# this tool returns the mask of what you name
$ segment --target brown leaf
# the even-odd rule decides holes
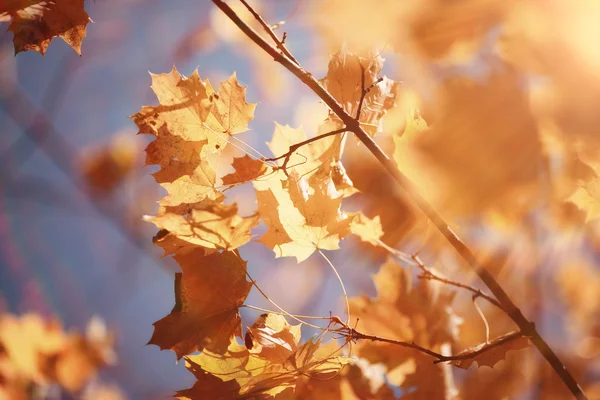
[[[377,50],[372,50],[366,54],[355,54],[343,48],[332,56],[329,63],[327,76],[321,80],[322,84],[335,99],[343,106],[345,111],[352,116],[356,117],[363,90],[371,88],[364,98],[361,109],[360,122],[364,129],[372,136],[382,130],[381,119],[385,112],[394,106],[399,89],[399,83],[384,76],[380,83],[375,84],[383,67],[384,59],[379,55]],[[337,116],[331,115],[331,119],[338,120]]]
[[[246,298],[252,285],[246,278],[246,263],[233,252],[214,253],[206,256],[201,248],[183,255],[178,255],[174,257],[181,267],[182,273],[176,274],[175,285],[176,304],[169,315],[154,323],[155,329],[149,344],[154,344],[163,349],[171,349],[176,353],[178,359],[195,351],[209,350],[221,354],[226,351],[231,339],[236,335],[241,337],[241,322],[238,310]]]
[[[13,41],[16,54],[22,51],[34,50],[44,55],[53,37],[60,37],[80,55],[82,42],[86,35],[86,26],[91,20],[84,9],[84,0],[64,0],[60,1],[38,0],[18,0],[16,1],[3,1],[0,5],[0,22],[7,16],[11,18],[8,30],[14,33]]]
[[[246,154],[242,157],[234,158],[232,166],[233,165],[235,172],[222,177],[222,181],[224,185],[233,185],[251,181],[263,175],[267,172],[267,168],[262,160],[253,158]]]
[[[419,280],[414,286],[411,272],[388,259],[374,278],[378,295],[374,300],[364,296],[350,299],[351,315],[359,319],[358,330],[363,333],[410,342],[432,349],[439,349],[444,344],[453,342],[456,336],[460,320],[453,312],[450,306],[455,294],[441,291],[436,282]],[[434,358],[412,349],[381,342],[364,342],[356,344],[357,354],[374,364],[383,363],[387,368],[387,374],[389,381],[406,389],[416,386],[420,387],[419,393],[412,394],[418,398],[444,398],[445,388],[442,366],[433,364]],[[428,380],[429,384],[421,385]]]

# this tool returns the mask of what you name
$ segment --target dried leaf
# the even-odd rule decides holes
[[[331,57],[328,68],[328,75],[320,81],[328,91],[344,108],[347,113],[356,117],[363,91],[369,89],[368,93],[364,97],[361,109],[360,122],[364,129],[372,136],[382,130],[381,119],[388,109],[394,107],[400,84],[386,77],[382,77],[382,81],[377,83],[378,76],[382,69],[384,60],[374,49],[366,54],[355,54],[343,48]],[[332,114],[331,118],[338,121],[338,117]]]
[[[13,41],[16,54],[22,51],[34,50],[44,55],[53,37],[60,37],[80,55],[82,42],[86,35],[86,26],[91,20],[84,9],[84,0],[64,0],[60,1],[38,0],[17,0],[0,2],[0,21],[11,19],[8,30],[13,32],[14,36]]]
[[[350,226],[351,232],[359,237],[363,241],[371,244],[374,246],[378,246],[380,240],[384,233],[381,226],[380,217],[376,215],[372,220],[365,216],[362,212],[358,212],[353,217]]]
[[[246,154],[242,157],[234,158],[232,166],[233,165],[235,172],[222,177],[222,181],[224,185],[233,185],[251,181],[265,174],[268,170],[263,160],[253,158]]]
[[[256,190],[260,216],[268,227],[268,232],[258,240],[275,251],[276,257],[295,256],[299,262],[305,260],[317,249],[333,250],[339,248],[339,241],[350,233],[350,225],[351,219],[340,211],[342,197],[337,193],[331,180],[327,180],[312,188],[315,192],[310,195],[307,180],[300,178],[294,173],[287,179],[282,171],[278,171],[266,180],[253,182]]]
[[[155,329],[149,344],[154,344],[163,349],[171,349],[176,353],[178,359],[195,351],[209,350],[221,354],[225,352],[232,338],[237,335],[241,337],[241,322],[238,310],[246,298],[252,285],[246,278],[246,263],[233,252],[225,252],[205,255],[201,248],[183,255],[178,255],[174,257],[181,267],[182,273],[176,274],[175,285],[176,304],[170,314],[154,323]]]
[[[186,356],[186,366],[199,379],[191,389],[178,392],[179,398],[196,399],[204,399],[203,395],[211,394],[211,398],[222,399],[246,399],[250,398],[261,399],[290,399],[298,378],[302,376],[312,376],[317,379],[331,377],[338,373],[343,365],[347,364],[351,360],[347,357],[335,356],[316,356],[321,342],[310,340],[301,346],[295,347],[299,338],[299,333],[297,338],[289,338],[294,344],[293,350],[284,360],[277,357],[273,359],[261,358],[262,351],[255,354],[244,346],[233,340],[224,354],[217,354],[208,350],[199,355]],[[273,326],[275,331],[281,329],[286,332],[286,327],[282,320],[267,315],[259,317],[256,326],[262,326],[266,324]],[[262,331],[264,342],[271,335]]]
[[[163,232],[162,237],[164,241],[165,235],[171,235],[190,244],[210,249],[227,250],[234,250],[251,240],[250,230],[258,224],[259,220],[258,215],[245,218],[241,217],[237,214],[237,204],[227,206],[217,202],[213,202],[192,210],[186,216],[167,212],[155,217],[147,216],[144,219],[155,224],[158,228],[166,230],[167,234]]]

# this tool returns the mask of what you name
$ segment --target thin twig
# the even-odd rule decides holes
[[[238,17],[236,13],[222,0],[213,0],[214,4],[218,7],[251,39],[277,62],[282,65],[297,77],[328,105],[333,113],[337,115],[346,126],[347,130],[352,131],[357,137],[378,160],[406,192],[421,210],[487,286],[508,315],[532,342],[576,398],[581,400],[588,399],[582,389],[568,369],[537,331],[534,324],[527,319],[492,275],[478,261],[473,253],[418,191],[416,185],[398,169],[394,163],[360,125],[353,116],[349,115],[330,93],[309,73],[299,66],[291,59],[266,42],[260,35]]]
[[[287,176],[287,164],[289,163],[291,155],[301,147],[310,143],[317,141],[326,137],[332,136],[347,131],[346,127],[329,132],[325,133],[295,144],[289,147],[289,151],[277,157],[271,158],[267,158],[263,161],[276,161],[284,158],[283,164],[277,168],[283,170]]]
[[[287,48],[284,43],[287,35],[284,32],[284,39],[280,40],[269,25],[264,20],[245,0],[240,0],[241,2],[261,25],[267,33],[273,40],[278,48],[291,60],[298,66],[300,67],[300,64],[294,57]]]
[[[474,346],[477,350],[463,352],[459,354],[449,356],[441,354],[419,345],[413,342],[409,342],[372,335],[365,334],[342,323],[342,327],[334,331],[352,341],[359,340],[368,340],[396,345],[413,349],[436,358],[435,363],[460,360],[472,359],[494,348],[509,342],[527,336],[519,331],[514,331],[499,337],[489,342],[483,343],[478,346]],[[341,322],[338,318],[335,322],[339,324]]]
[[[495,299],[479,289],[469,285],[464,284],[460,282],[451,280],[436,274],[431,268],[426,267],[419,257],[417,253],[413,253],[412,255],[407,254],[386,244],[379,239],[378,244],[383,248],[390,252],[394,256],[407,263],[415,266],[423,272],[417,276],[419,279],[430,280],[435,280],[446,284],[452,286],[468,290],[474,294],[474,298],[480,297],[486,300],[498,308],[503,309],[501,304]]]
[[[484,299],[502,310],[504,310],[503,306],[495,299],[481,290],[470,285],[465,284],[452,280],[446,278],[436,274],[433,270],[425,266],[421,259],[417,255],[413,254],[411,257],[415,262],[417,267],[423,272],[417,276],[421,279],[426,279],[438,281],[446,284],[467,290],[473,293],[475,298],[479,297]]]
[[[365,87],[365,75],[366,71],[361,61],[360,56],[357,56],[358,61],[361,71],[361,96],[359,100],[358,106],[355,119],[360,122],[360,119],[364,100],[367,94],[378,84],[384,80],[381,77],[374,81],[369,87]]]

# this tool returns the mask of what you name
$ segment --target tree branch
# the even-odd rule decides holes
[[[519,331],[514,331],[501,336],[487,343],[473,346],[476,350],[469,351],[465,351],[456,355],[448,356],[441,354],[419,345],[413,342],[409,342],[381,337],[379,336],[365,334],[354,329],[343,323],[339,318],[333,317],[332,321],[343,326],[339,329],[333,331],[338,333],[350,340],[367,340],[391,344],[403,347],[411,348],[428,355],[436,358],[435,363],[464,360],[471,359],[502,345],[512,341],[527,336]]]
[[[421,259],[416,255],[412,255],[411,258],[416,262],[417,267],[423,272],[417,276],[421,279],[425,279],[434,280],[453,286],[467,290],[473,293],[475,298],[479,297],[484,299],[500,309],[504,310],[501,304],[494,298],[475,287],[452,280],[446,278],[438,275],[431,269],[425,266]]]
[[[267,33],[273,40],[278,48],[291,60],[297,65],[300,66],[300,64],[290,52],[284,44],[287,37],[286,33],[283,34],[283,39],[279,40],[277,36],[273,30],[259,14],[244,0],[240,0],[241,2],[261,25]]]
[[[347,130],[353,132],[357,137],[378,160],[407,193],[413,201],[429,219],[480,278],[496,298],[509,317],[514,321],[524,335],[528,337],[577,399],[588,399],[575,379],[562,362],[537,331],[534,324],[527,319],[496,280],[477,260],[473,253],[462,241],[437,212],[422,196],[416,189],[415,184],[402,174],[393,162],[367,133],[353,116],[349,115],[330,93],[309,73],[284,54],[269,44],[255,31],[238,17],[234,11],[222,0],[212,0],[245,34],[276,61],[286,68],[312,90],[341,120],[346,126]]]

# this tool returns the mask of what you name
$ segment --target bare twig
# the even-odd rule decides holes
[[[333,113],[337,115],[346,126],[347,130],[352,131],[357,137],[378,160],[407,193],[421,210],[474,271],[491,291],[507,314],[530,340],[553,368],[557,374],[577,399],[588,399],[578,383],[562,362],[537,331],[534,324],[527,319],[496,280],[479,262],[468,246],[462,241],[437,212],[422,196],[416,189],[415,184],[403,174],[399,170],[394,163],[360,125],[359,121],[347,113],[331,94],[310,74],[288,57],[269,44],[255,31],[238,17],[236,13],[222,0],[213,0],[214,4],[218,7],[252,40],[276,61],[282,65],[297,77],[328,105]]]
[[[280,156],[272,158],[268,158],[263,161],[276,161],[281,159],[285,159],[282,165],[277,168],[282,169],[287,176],[286,167],[290,160],[291,155],[301,147],[307,144],[317,141],[326,137],[332,136],[347,131],[346,127],[329,132],[325,133],[295,144],[289,147],[289,151]]]
[[[479,297],[484,299],[500,309],[504,310],[503,306],[495,299],[481,290],[470,285],[465,284],[452,280],[446,278],[436,274],[433,270],[425,266],[421,259],[415,253],[411,257],[415,262],[417,267],[423,272],[417,276],[421,279],[426,279],[438,281],[446,284],[467,290],[473,293],[475,298]]]
[[[463,352],[456,355],[447,355],[441,354],[419,345],[413,342],[409,342],[372,335],[365,334],[341,322],[339,318],[334,322],[343,326],[334,331],[351,341],[360,340],[368,340],[391,344],[403,347],[411,348],[435,358],[434,363],[471,359],[476,357],[494,348],[509,342],[527,336],[519,331],[514,331],[478,346],[473,346],[477,350]]]
[[[361,96],[359,101],[355,119],[360,122],[360,119],[364,100],[367,94],[378,84],[384,80],[381,77],[374,81],[369,87],[365,87],[365,72],[366,74],[365,68],[362,63],[359,56],[357,56],[359,65],[361,70]]]
[[[244,0],[240,0],[241,2],[261,25],[267,33],[273,40],[278,48],[291,60],[297,65],[300,66],[300,64],[289,51],[285,45],[283,44],[288,36],[284,33],[282,41],[279,39],[273,30],[255,10]]]

